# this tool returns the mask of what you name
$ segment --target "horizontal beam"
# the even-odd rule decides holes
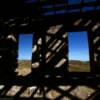
[[[16,17],[8,18],[10,17],[6,18],[2,17],[0,19],[0,31],[1,33],[4,32],[16,31],[21,32],[31,32],[38,31],[41,26],[45,28],[48,27],[59,24],[64,24],[66,26],[66,30],[70,30],[74,31],[74,29],[77,30],[77,29],[80,30],[84,30],[84,27],[80,27],[79,25],[77,26],[73,26],[73,23],[77,20],[82,19],[83,21],[89,19],[87,20],[92,20],[96,22],[100,22],[100,11],[96,11],[92,12],[88,12],[68,14],[62,15],[57,15],[45,17],[39,18],[29,17],[27,21],[27,17],[18,17],[16,20]],[[10,20],[12,19],[15,20],[10,22],[9,20]],[[7,22],[8,24],[5,23]],[[26,20],[23,20],[24,19]]]

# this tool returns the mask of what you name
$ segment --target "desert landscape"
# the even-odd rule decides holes
[[[69,72],[90,72],[90,65],[89,61],[84,61],[74,60],[70,60],[69,63],[69,68],[68,66]],[[37,64],[36,66],[37,63],[33,65],[35,66],[32,66],[32,64],[31,60],[19,60],[18,63],[18,69],[17,67],[16,72],[18,72],[18,75],[26,76],[31,73],[32,69],[32,68],[36,68]],[[66,68],[67,68],[67,67],[66,66]]]
[[[89,61],[84,61],[74,60],[70,60],[69,63],[69,72],[90,72],[90,65]]]
[[[15,72],[19,73],[16,75],[20,76],[18,75],[25,76],[31,73],[31,70],[32,64],[31,60],[18,60],[18,66]]]
[[[90,66],[88,61],[83,61],[85,62],[76,60],[72,60],[70,61],[69,62],[69,71],[71,72],[75,71],[73,72],[89,72],[90,70]],[[70,94],[79,98],[82,100],[84,100],[90,96],[91,94],[95,92],[95,90],[86,86],[77,86],[75,89],[70,92]],[[26,76],[31,73],[31,70],[32,64],[30,60],[19,60],[18,64],[19,63],[18,69],[17,67],[16,71],[18,72],[18,75]],[[34,92],[36,88],[37,87],[32,86],[34,87],[29,87],[19,96],[24,97],[30,97],[33,91]],[[50,97],[50,100],[54,100],[56,97],[60,95],[60,93],[54,90],[49,91],[46,95],[49,99]],[[16,94],[16,90],[17,92],[19,88],[22,88],[18,86],[13,86],[15,87],[10,88],[12,89],[6,94],[12,96],[14,94]],[[70,86],[61,86],[57,87],[60,88],[66,90],[70,89],[72,87]],[[39,89],[36,94],[35,93],[34,97],[40,97],[44,95],[40,94],[39,93]],[[72,100],[69,98],[65,97],[61,100]]]

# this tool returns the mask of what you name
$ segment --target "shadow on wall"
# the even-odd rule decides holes
[[[2,36],[0,39],[0,77],[2,78],[6,77],[4,78],[8,77],[12,77],[15,76],[16,73],[14,71],[18,65],[17,62],[17,55],[18,57],[17,52],[17,47],[18,49],[17,44],[18,46],[17,40],[17,36],[12,35],[14,34],[10,34],[6,36]]]
[[[97,86],[91,85],[83,86],[75,85],[75,84],[68,86],[62,85],[64,86],[45,86],[43,80],[41,79],[44,79],[48,77],[48,76],[51,77],[51,80],[47,81],[53,82],[53,80],[52,79],[56,77],[58,78],[65,75],[67,71],[68,59],[68,47],[67,34],[64,26],[62,25],[56,25],[58,26],[49,27],[51,28],[47,31],[46,32],[46,42],[45,44],[46,48],[43,48],[43,50],[41,52],[41,47],[43,42],[41,36],[36,36],[36,40],[35,38],[33,44],[32,65],[32,72],[28,75],[25,77],[17,77],[14,72],[16,68],[18,63],[16,63],[18,57],[17,52],[18,54],[18,37],[13,35],[4,37],[1,39],[0,40],[1,41],[0,44],[1,48],[0,49],[0,67],[2,67],[2,71],[1,69],[0,72],[1,76],[5,76],[0,78],[2,79],[3,81],[4,77],[10,77],[5,79],[8,79],[13,77],[13,76],[17,78],[11,83],[16,85],[9,85],[11,84],[4,85],[0,87],[0,96],[2,97],[6,97],[29,98],[41,98],[58,99],[66,99],[66,98],[70,100],[71,99],[80,100],[84,99],[95,98],[96,95],[99,95],[100,90],[100,86],[99,85]],[[98,67],[100,66],[98,65],[99,59],[99,43],[100,39],[97,32],[94,37],[94,41],[93,41],[95,48],[94,47],[95,53],[95,62]],[[42,52],[44,50],[45,55],[45,59],[44,63],[42,62],[42,58],[43,56]],[[43,82],[43,84],[41,83],[35,83],[38,84],[33,86],[34,81],[35,82]],[[29,87],[24,85],[26,84],[27,86],[27,82],[31,83],[29,85]],[[43,64],[47,65],[41,67],[41,63]],[[18,81],[19,83],[21,80],[21,83],[20,85],[18,85]],[[42,74],[44,76],[41,78]],[[21,84],[25,84],[22,86]],[[14,38],[15,36],[16,38],[16,39]],[[24,68],[20,69],[23,70],[23,69]]]

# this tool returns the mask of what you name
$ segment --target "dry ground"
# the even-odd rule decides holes
[[[86,86],[77,86],[75,89],[70,92],[70,94],[79,98],[82,100],[84,100],[88,97],[93,93],[95,92],[95,90]],[[74,61],[70,61],[69,66],[70,66],[69,71],[83,71],[87,72],[90,71],[89,62]],[[18,75],[26,76],[27,75],[30,73],[31,73],[31,61],[25,60],[27,61],[22,60],[24,61],[19,61],[19,65],[17,69],[16,70],[18,73]],[[50,100],[54,100],[56,97],[61,95],[60,93],[54,90],[49,91],[46,95],[49,99],[50,97]],[[36,87],[29,87],[19,96],[23,97],[27,97],[31,96],[32,92],[34,91]],[[17,91],[22,87],[17,86],[13,86],[15,87],[11,87],[13,88],[11,89],[10,90],[7,94],[8,95],[12,95],[12,96],[17,93],[15,92]],[[62,90],[67,90],[71,88],[71,86],[61,86],[58,88],[64,89]],[[43,94],[39,94],[39,89],[36,94],[33,96],[38,97],[36,96],[41,97],[42,95]],[[61,100],[72,100],[69,98],[65,97]]]
[[[78,60],[75,61],[74,59],[73,61],[69,61],[69,71],[72,72],[90,72],[90,63],[87,61],[83,61],[85,62],[81,61],[76,61]]]
[[[26,76],[27,75],[30,73],[31,73],[31,69],[32,63],[30,60],[22,60],[18,61],[18,69],[17,67],[16,72],[18,72],[18,75]]]
[[[71,61],[73,60],[69,61],[69,69],[68,67],[70,73],[71,72],[90,72],[90,64],[87,60],[86,62],[80,61],[76,61],[78,60],[74,61],[76,60]],[[21,60],[17,63],[19,64],[17,70],[16,68],[16,72],[18,72],[18,75],[26,76],[26,75],[30,74],[32,70],[31,71],[32,66],[32,62],[29,60]],[[35,68],[35,67],[36,66],[32,67]],[[66,69],[67,69],[67,68],[66,67]]]

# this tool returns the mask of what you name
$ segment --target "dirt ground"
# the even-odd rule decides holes
[[[69,72],[90,72],[90,64],[87,60],[87,62],[80,61],[76,61],[72,60],[74,61],[69,61]]]
[[[96,91],[94,90],[96,89],[89,88],[91,87],[83,86],[77,86],[77,87],[68,93],[71,95],[77,97],[81,100],[86,100],[86,98],[87,98]],[[18,75],[27,76],[30,72],[31,74],[31,70],[32,64],[31,66],[31,61],[19,61],[19,65],[17,69],[16,68],[16,72],[18,72]],[[37,87],[33,86],[30,87],[27,87],[24,92],[20,94],[20,97],[28,97],[26,98],[31,97],[43,97],[43,93],[40,94],[40,90],[38,89],[34,95],[31,94],[36,90]],[[61,93],[54,89],[53,89],[49,91],[44,95],[51,100],[56,100],[54,99],[58,97],[62,94]],[[22,87],[23,86],[18,86],[14,85],[16,86],[12,86],[10,90],[5,94],[8,96],[13,96],[17,94],[19,90],[20,91]],[[57,88],[62,89],[60,90],[68,91],[72,86],[58,86]],[[70,98],[66,96],[65,98],[65,96],[60,100],[71,100]],[[75,65],[76,62],[74,62],[70,63]],[[48,88],[49,87],[45,87],[45,92]],[[1,91],[3,87],[4,86],[0,86]],[[80,65],[78,64],[80,63],[76,64],[76,65]],[[71,68],[73,69],[72,66]],[[88,67],[87,69],[89,70]],[[67,91],[66,93],[67,96]],[[82,64],[81,62],[80,64]],[[86,65],[87,67],[87,64]]]
[[[89,96],[95,92],[95,90],[89,87],[85,86],[78,86],[70,92],[68,93],[71,95],[77,97],[81,100],[86,100]],[[19,95],[21,96],[19,97],[27,97],[25,98],[34,97],[43,97],[43,93],[40,94],[40,92],[38,89],[37,91],[33,96],[32,94],[36,89],[38,87],[32,86],[31,87],[27,87],[25,91]],[[44,95],[51,100],[54,100],[61,95],[61,93],[57,91],[52,89],[52,90],[49,91]],[[10,90],[6,93],[6,96],[12,96],[12,97],[16,95],[18,92],[19,91],[21,90],[22,86],[12,86]],[[71,98],[67,97],[67,91],[73,86],[58,86],[59,89],[66,91],[66,97],[64,97],[60,100],[73,100]],[[1,84],[0,86],[0,90],[2,90],[3,86]],[[46,90],[49,88],[45,87],[45,91]],[[3,94],[4,93],[0,94],[3,95]]]

